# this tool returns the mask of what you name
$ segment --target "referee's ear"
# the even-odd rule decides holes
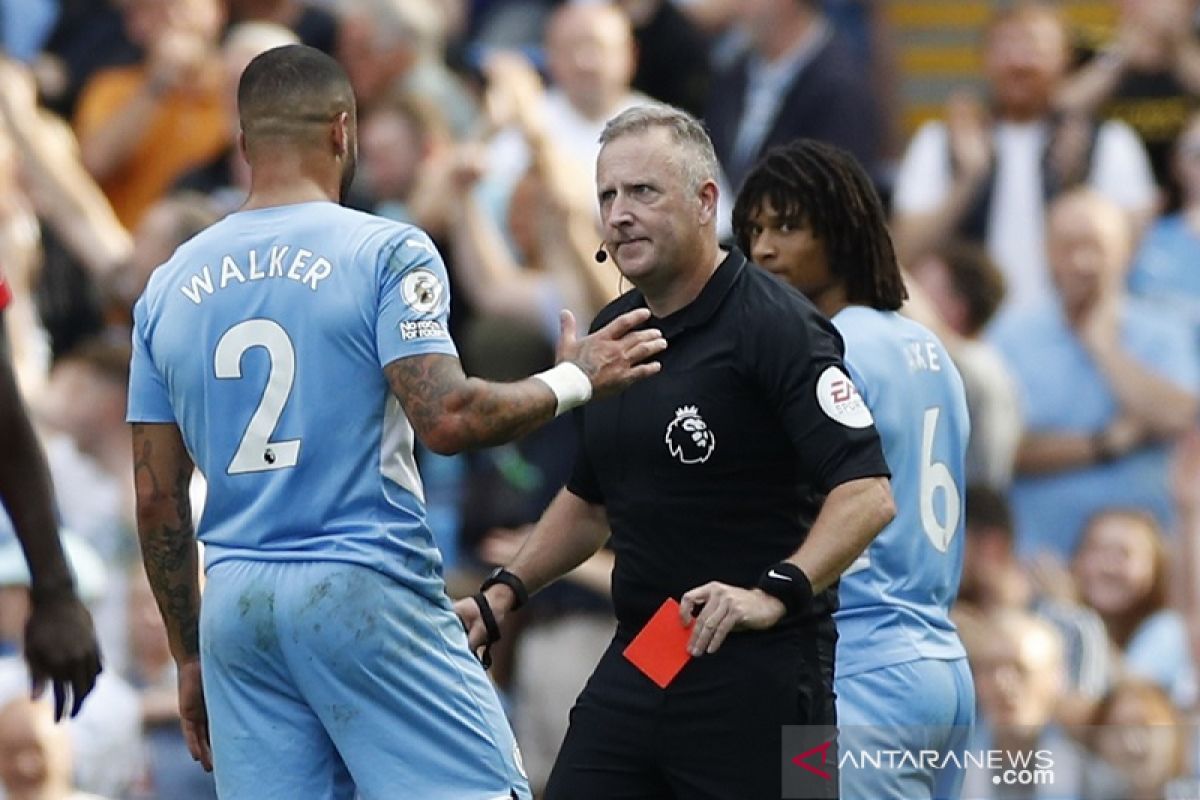
[[[700,187],[698,191],[698,198],[700,205],[699,222],[702,227],[714,224],[718,210],[720,191],[716,182],[709,178]]]

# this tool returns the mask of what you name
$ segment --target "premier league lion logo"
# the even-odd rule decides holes
[[[706,462],[715,449],[715,436],[700,415],[697,406],[684,406],[676,410],[674,418],[668,426],[664,440],[668,447],[670,454],[684,464],[692,464]]]

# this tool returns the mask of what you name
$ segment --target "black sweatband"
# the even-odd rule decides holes
[[[502,584],[507,587],[513,592],[514,600],[510,610],[519,610],[528,601],[528,591],[520,577],[502,567],[497,567],[484,581],[480,587],[480,592],[484,592],[493,585]]]
[[[758,588],[767,594],[781,601],[786,609],[786,615],[790,617],[806,613],[811,607],[814,593],[811,582],[806,574],[796,565],[788,561],[781,561],[768,568],[759,579]]]
[[[481,619],[485,627],[487,639],[483,647],[481,662],[485,670],[490,668],[492,662],[490,654],[490,646],[501,639],[501,631],[486,595],[481,591],[471,596],[480,610]]]

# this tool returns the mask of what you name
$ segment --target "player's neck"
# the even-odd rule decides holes
[[[251,187],[247,200],[241,209],[246,210],[317,201],[339,202],[340,197],[340,176],[334,168],[311,167],[297,163],[296,158],[271,159],[258,161],[251,166]]]

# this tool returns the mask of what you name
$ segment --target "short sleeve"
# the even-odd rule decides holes
[[[1152,211],[1157,196],[1157,191],[1149,158],[1143,145],[1135,132],[1127,124],[1114,120],[1103,123],[1097,136],[1096,149],[1089,181],[1095,189],[1124,209],[1130,211]]]
[[[132,339],[132,356],[130,368],[127,422],[164,423],[176,423],[176,418],[171,405],[169,394],[164,378],[153,361],[147,334],[147,312],[144,298],[135,305]]]
[[[921,127],[915,135],[905,153],[896,177],[893,199],[895,211],[900,214],[918,214],[935,211],[950,192],[951,178],[948,154],[949,150],[946,130],[941,123],[931,122]]]
[[[448,325],[450,297],[447,273],[443,260],[429,237],[417,228],[407,228],[383,249],[379,266],[379,292],[376,331],[377,348],[381,366],[403,357],[435,353],[457,356],[457,351],[450,337]]]
[[[758,340],[751,342],[749,356],[770,402],[780,417],[796,451],[803,476],[820,490],[826,492],[843,483],[860,478],[890,475],[871,413],[842,360],[842,341],[833,324],[811,309],[798,307],[795,314],[764,314],[756,328]],[[779,331],[795,331],[790,335],[779,335]]]

